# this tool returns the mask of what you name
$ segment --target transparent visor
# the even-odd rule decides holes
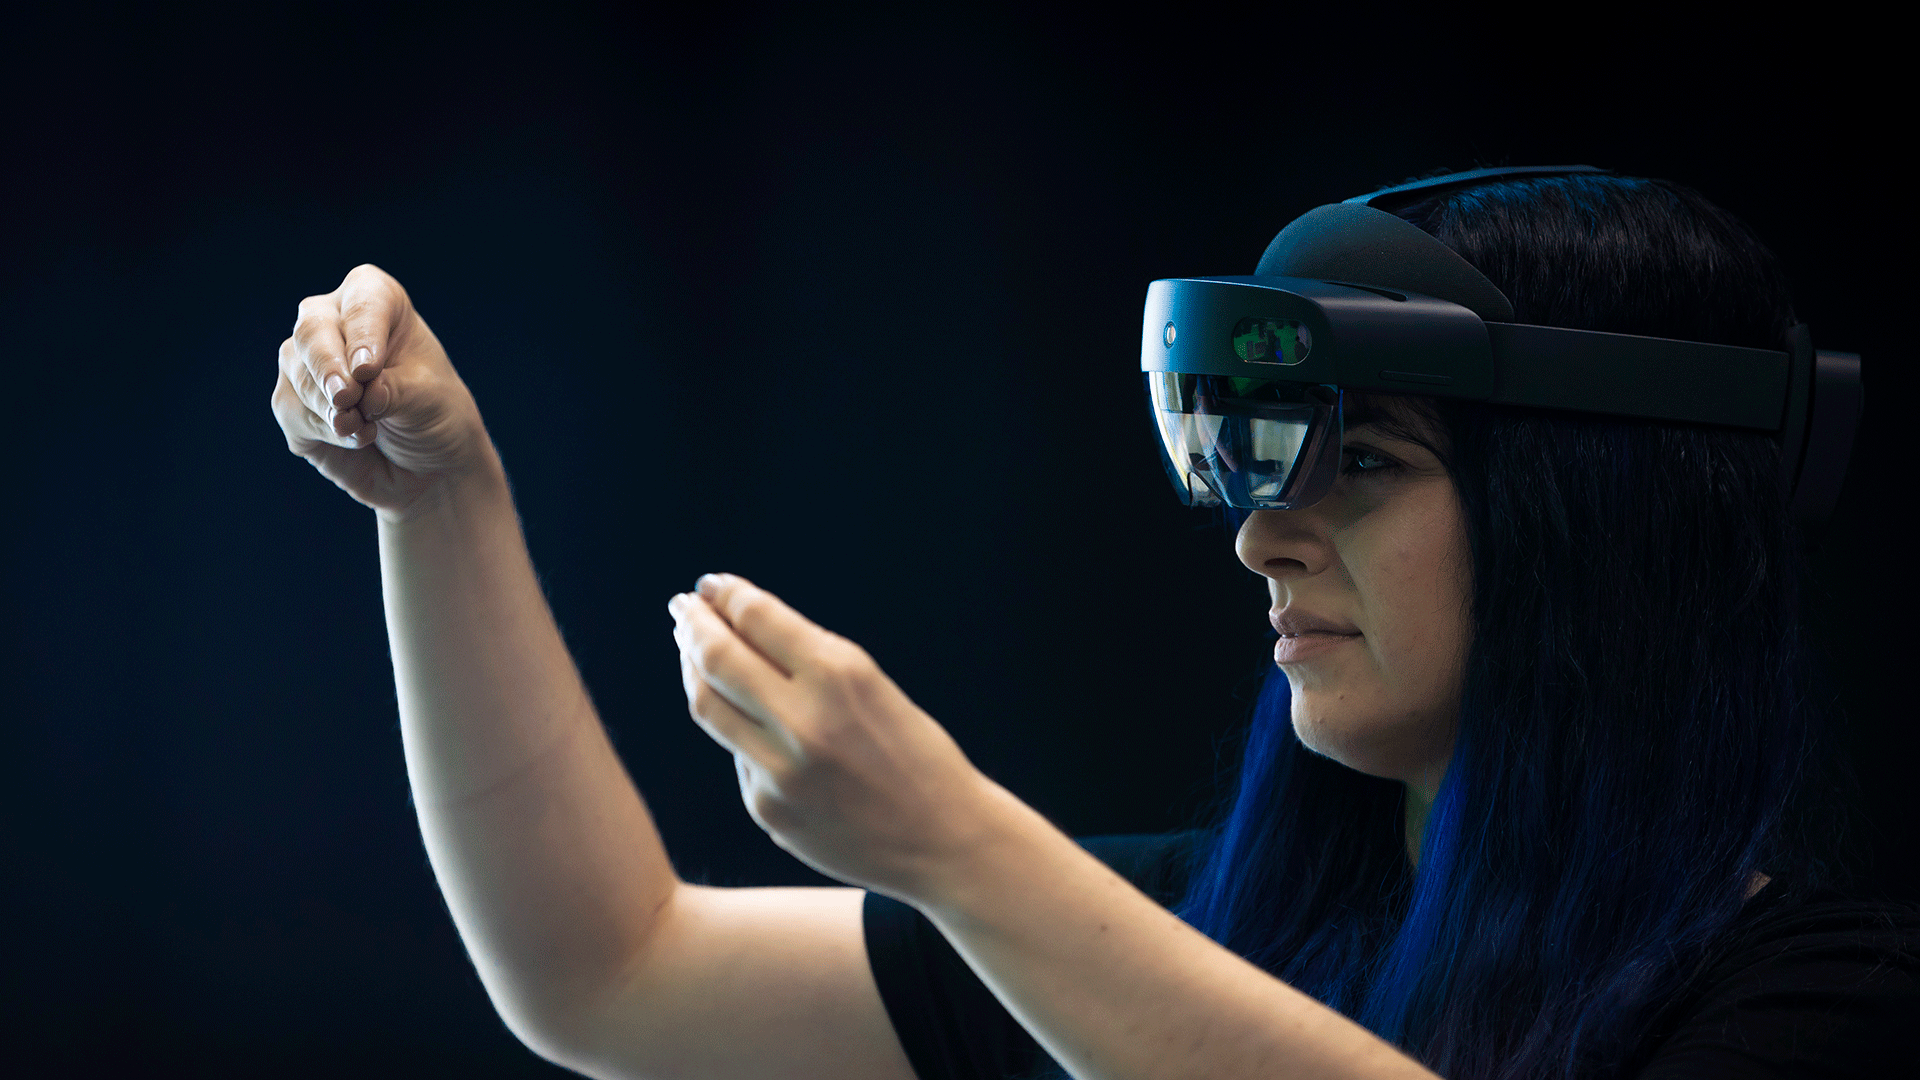
[[[1146,378],[1153,413],[1170,479],[1188,506],[1226,505],[1249,510],[1302,508],[1321,499],[1337,475],[1342,418],[1340,390],[1331,386],[1224,376],[1148,372]]]

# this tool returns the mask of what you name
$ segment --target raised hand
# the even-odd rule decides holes
[[[859,645],[818,627],[771,594],[732,574],[702,577],[697,594],[677,595],[670,603],[691,715],[711,737],[734,753],[742,796],[755,821],[782,847],[823,873],[910,902],[934,888],[943,870],[962,864],[973,847],[986,842],[1005,793],[978,771],[942,727],[914,704]]]
[[[415,310],[400,283],[377,267],[362,264],[349,272],[337,290],[302,300],[292,334],[279,346],[279,374],[270,403],[291,449],[362,503],[391,518],[403,518],[444,480],[491,462],[491,448],[473,398],[456,373],[440,343]]]

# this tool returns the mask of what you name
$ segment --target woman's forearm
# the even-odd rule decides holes
[[[463,940],[502,1017],[530,1044],[558,1039],[574,1005],[604,988],[623,962],[638,952],[653,918],[678,883],[650,816],[611,747],[538,586],[498,458],[489,452],[487,466],[453,481],[402,521],[383,516],[379,528],[384,597],[409,779],[429,858]]]
[[[1235,1080],[1239,1078],[1397,1078],[1433,1080],[1435,1075],[1362,1026],[1227,951],[1161,907],[1010,794],[992,784],[988,801],[997,828],[969,865],[954,868],[931,895],[914,900],[1016,1017],[1078,1080]]]

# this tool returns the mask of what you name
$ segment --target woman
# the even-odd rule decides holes
[[[1916,1018],[1915,912],[1841,902],[1846,870],[1823,856],[1846,831],[1823,807],[1823,725],[1809,704],[1793,587],[1798,571],[1765,437],[1409,398],[1352,402],[1340,480],[1313,507],[1253,513],[1239,528],[1239,557],[1268,580],[1281,640],[1222,827],[1182,842],[1092,843],[1119,873],[992,782],[862,652],[743,579],[711,575],[670,603],[692,717],[734,754],[747,808],[783,848],[855,889],[716,889],[679,882],[594,713],[534,583],[503,475],[471,397],[397,282],[361,266],[334,293],[308,299],[282,353],[273,406],[293,449],[378,514],[385,593],[410,778],[433,868],[488,991],[512,1030],[543,1056],[594,1076],[1019,1076],[1063,1067],[1075,1077],[1768,1075],[1885,1051],[1889,1020]],[[1672,184],[1589,177],[1487,184],[1399,210],[1467,258],[1512,298],[1518,321],[1774,347],[1792,320],[1777,266],[1732,218]]]

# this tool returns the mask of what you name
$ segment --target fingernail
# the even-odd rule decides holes
[[[346,388],[346,381],[338,373],[328,375],[325,382],[325,392],[330,402],[340,394]]]
[[[721,582],[718,576],[714,574],[705,574],[699,578],[696,584],[696,590],[704,597],[710,597],[720,588]]]
[[[675,594],[668,602],[667,607],[668,611],[677,618],[679,617],[680,609],[685,604],[684,594]]]
[[[362,347],[354,352],[351,362],[351,369],[357,378],[365,367],[371,364],[372,353],[368,347]]]

